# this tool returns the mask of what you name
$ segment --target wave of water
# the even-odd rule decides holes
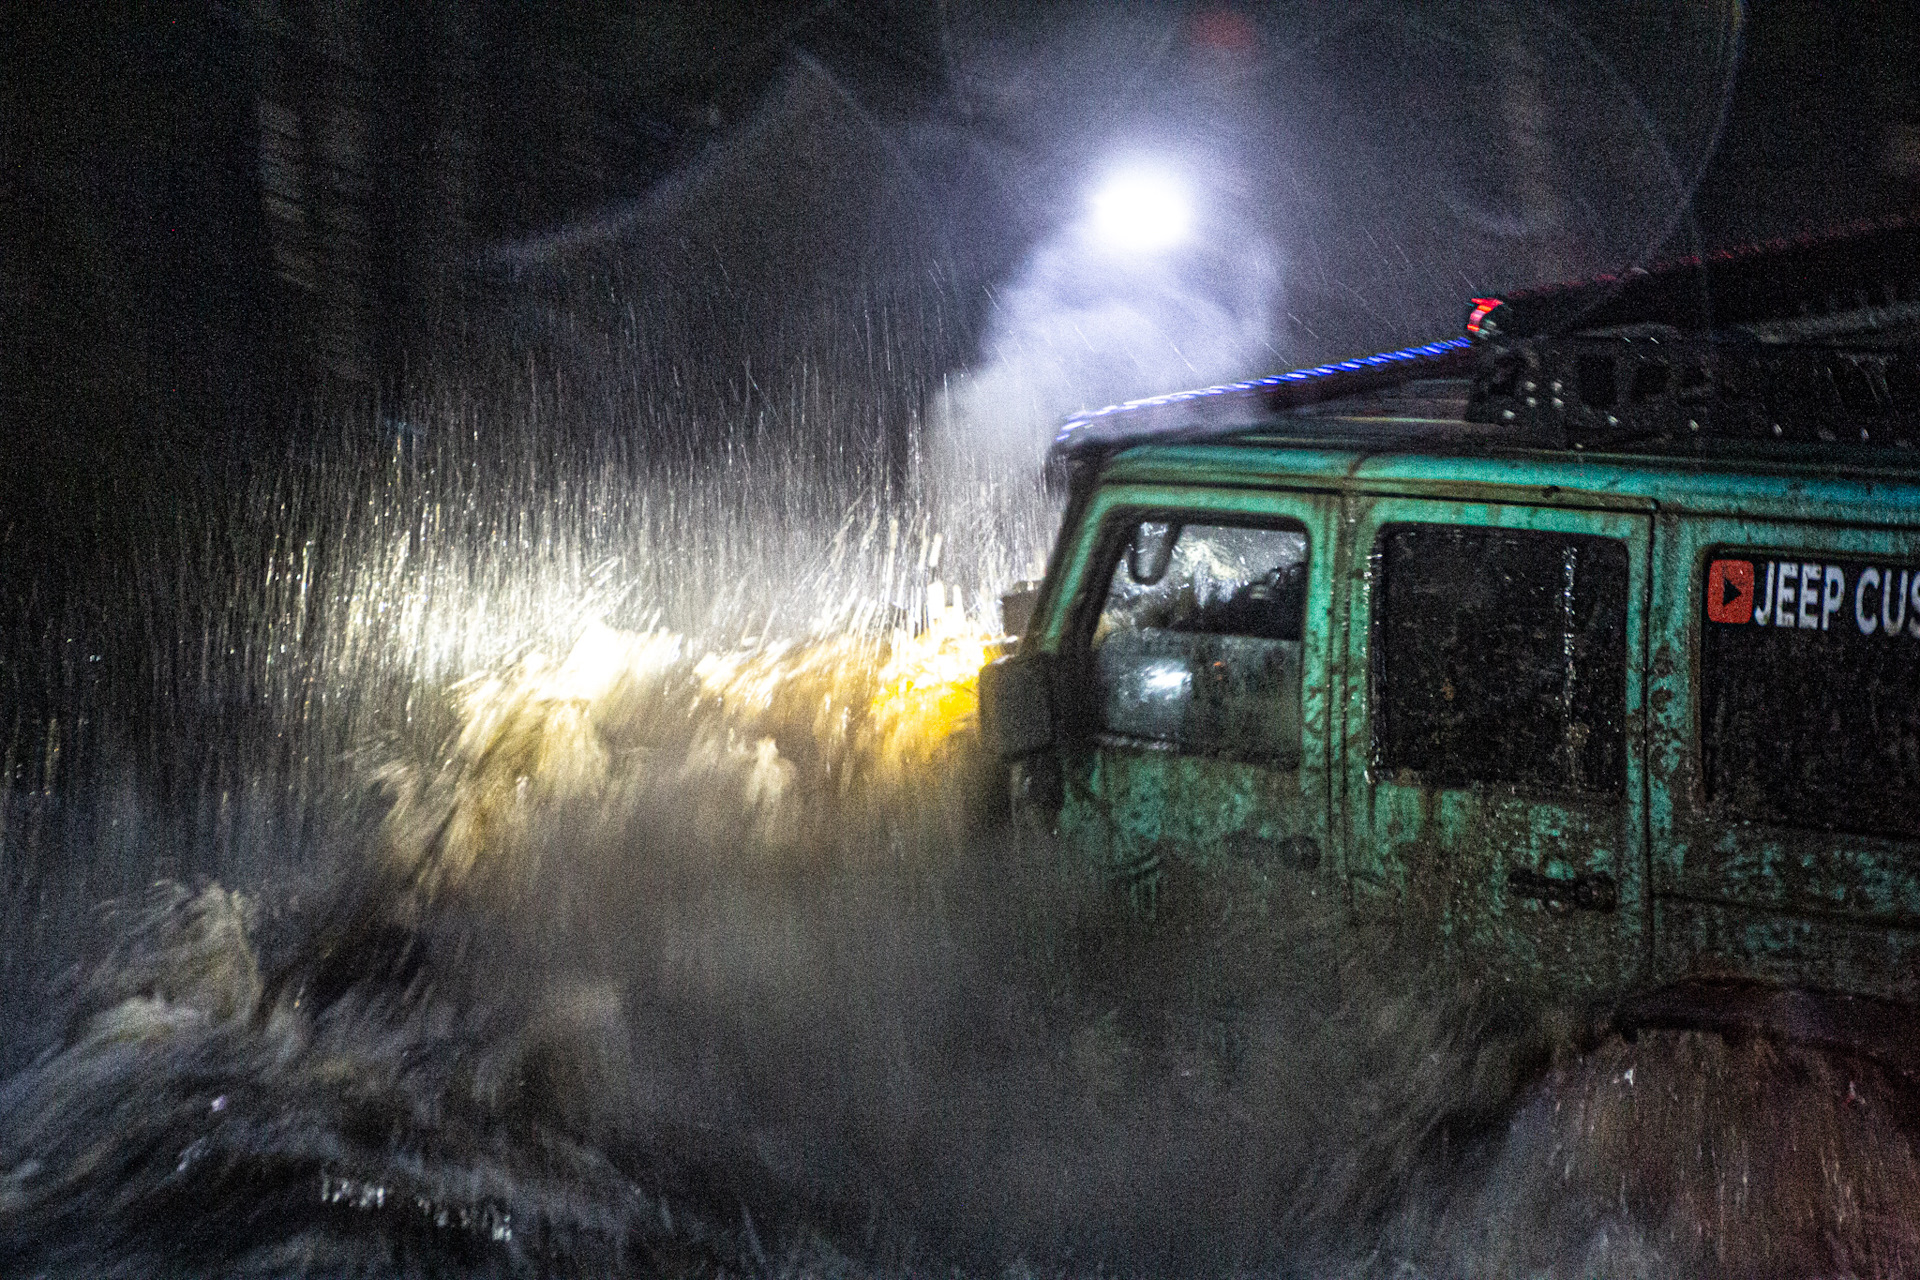
[[[952,611],[923,633],[852,633],[705,653],[681,634],[590,626],[563,657],[531,653],[457,689],[456,729],[432,755],[389,754],[374,770],[389,807],[362,852],[298,885],[249,893],[166,884],[115,908],[104,951],[68,980],[57,1044],[0,1093],[0,1257],[9,1273],[70,1275],[683,1274],[895,1275],[958,1267],[971,1273],[1377,1275],[1902,1274],[1916,1255],[1907,1207],[1920,1192],[1903,1093],[1890,1080],[1792,1049],[1681,1035],[1581,1047],[1451,975],[1426,972],[1389,938],[1349,930],[1323,899],[1250,879],[1176,888],[1149,922],[1055,857],[1045,842],[986,820],[992,781],[972,737],[970,683],[987,637]]]

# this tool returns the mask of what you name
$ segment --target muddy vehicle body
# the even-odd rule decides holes
[[[1847,239],[1476,304],[1467,337],[1313,370],[1123,406],[1070,421],[1054,448],[1070,494],[1063,527],[1018,650],[982,673],[983,721],[1010,767],[1015,807],[1148,910],[1168,884],[1232,867],[1337,893],[1356,918],[1399,921],[1436,954],[1534,998],[1576,1002],[1628,1023],[1767,1027],[1917,1063],[1910,1007],[1920,999],[1920,308],[1914,230],[1883,228]]]

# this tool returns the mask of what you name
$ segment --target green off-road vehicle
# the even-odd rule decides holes
[[[1920,233],[1900,226],[1476,303],[1464,338],[1255,381],[1135,402],[1069,421],[1051,455],[1069,490],[1063,526],[1016,651],[982,673],[984,729],[1011,765],[1014,803],[1147,908],[1169,885],[1247,863],[1339,894],[1357,918],[1400,920],[1442,955],[1530,991],[1651,1023],[1769,1027],[1920,1062],[1907,1005],[1920,999]]]

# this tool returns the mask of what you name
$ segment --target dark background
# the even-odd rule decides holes
[[[99,473],[280,444],[303,428],[289,406],[322,394],[393,398],[475,320],[475,294],[505,275],[496,250],[635,202],[748,116],[796,56],[815,59],[889,127],[936,115],[964,126],[975,89],[948,59],[949,23],[1004,24],[1012,38],[1048,22],[1021,7],[868,1],[780,6],[731,0],[665,4],[236,4],[29,4],[11,8],[0,91],[0,361],[7,503],[14,521],[55,518],[71,490]],[[1810,0],[1769,0],[1750,12],[1731,113],[1696,202],[1700,234],[1714,246],[1909,208],[1920,190],[1920,16],[1899,0],[1833,6]],[[1004,164],[961,185],[976,202],[985,275],[1043,231]],[[1017,135],[1005,145],[1043,163],[1048,143]]]

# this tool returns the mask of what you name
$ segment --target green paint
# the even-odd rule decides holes
[[[1791,984],[1920,999],[1920,841],[1764,826],[1715,809],[1705,797],[1700,756],[1700,584],[1710,549],[1723,546],[1920,565],[1920,464],[1707,458],[1671,459],[1518,450],[1470,455],[1329,448],[1323,419],[1311,444],[1261,438],[1214,445],[1136,447],[1111,458],[1075,523],[1064,529],[1026,648],[1053,654],[1067,690],[1086,661],[1084,639],[1127,526],[1156,512],[1293,520],[1307,527],[1311,561],[1303,652],[1302,735],[1298,765],[1196,756],[1071,736],[1059,753],[1065,785],[1059,829],[1065,843],[1149,908],[1163,887],[1249,864],[1272,876],[1315,876],[1363,916],[1409,920],[1448,953],[1546,994],[1602,995],[1697,973],[1742,973]],[[1538,795],[1495,784],[1443,788],[1375,774],[1370,678],[1371,552],[1381,526],[1397,522],[1459,524],[1609,537],[1627,548],[1625,788],[1616,795]],[[1578,905],[1576,893],[1604,883],[1606,910]]]

